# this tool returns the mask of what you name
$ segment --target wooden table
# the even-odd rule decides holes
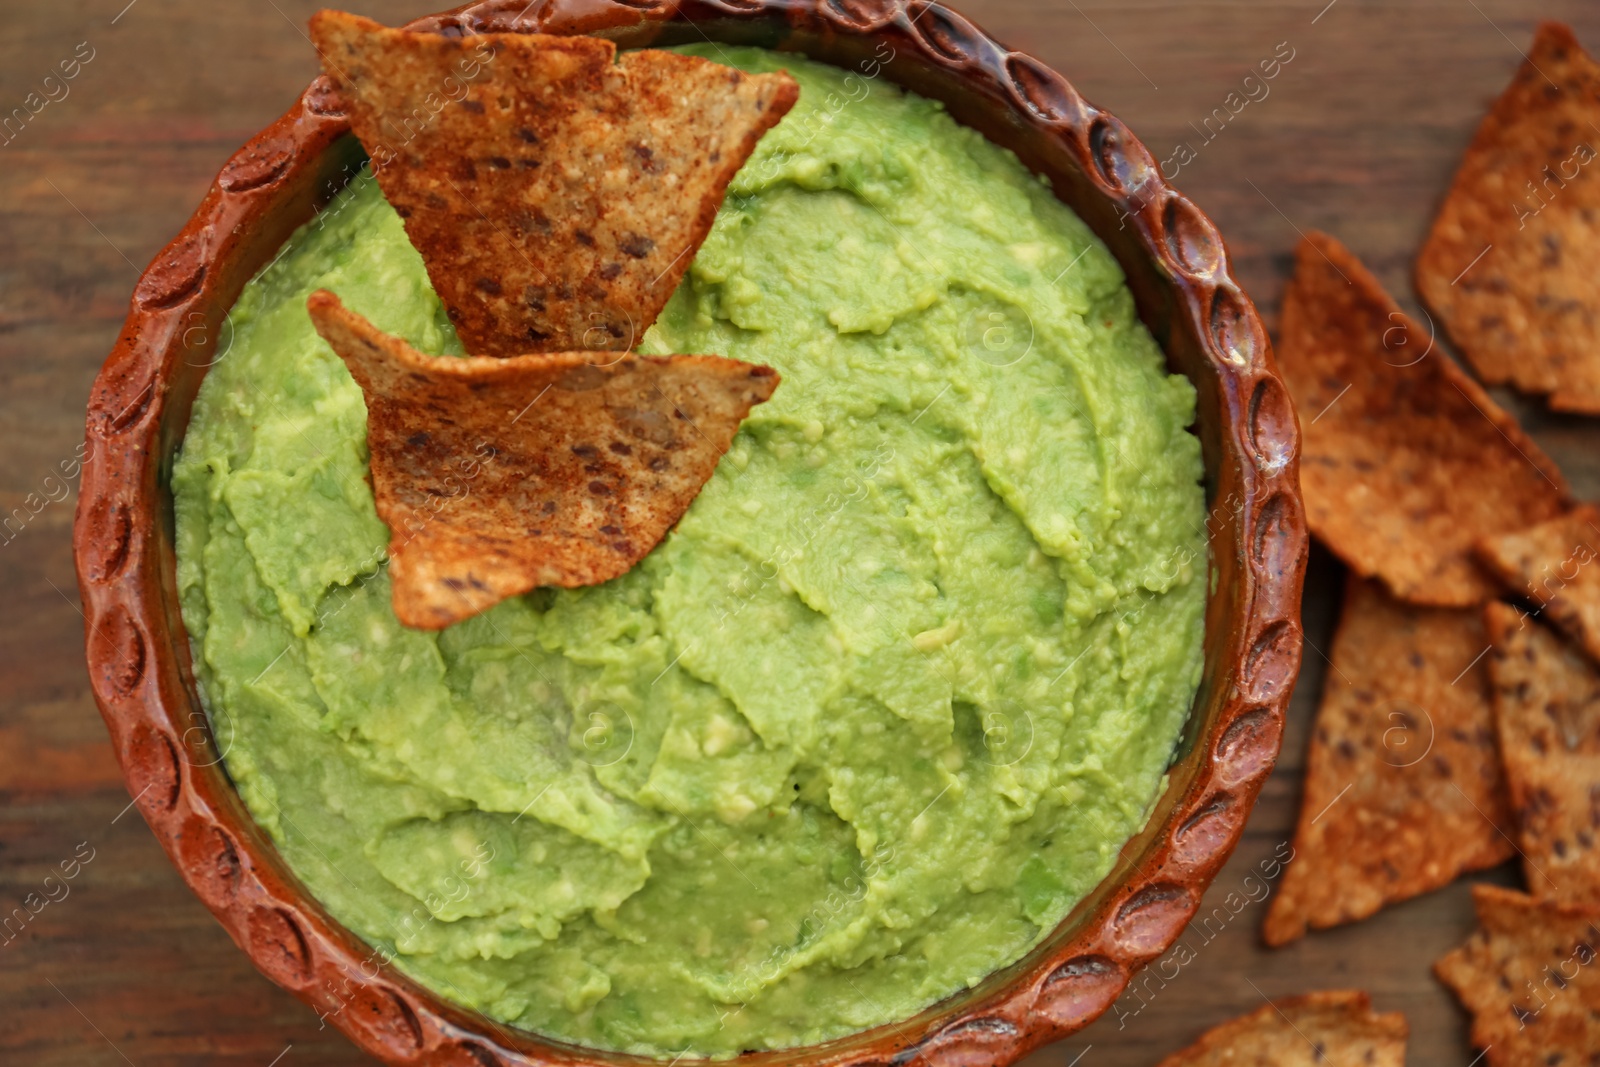
[[[74,851],[93,857],[58,899],[0,948],[0,1062],[40,1066],[242,1064],[289,1067],[366,1062],[309,1010],[259,976],[179,879],[129,803],[88,689],[69,540],[75,486],[51,477],[80,444],[86,391],[117,331],[138,271],[184,222],[226,156],[288,105],[317,69],[301,30],[316,0],[65,0],[8,6],[0,49],[0,115],[21,104],[64,59],[79,58],[79,73],[0,152],[0,512],[9,513],[33,493],[52,499],[0,552],[0,912],[16,906]],[[1004,41],[1038,55],[1118,114],[1164,159],[1184,140],[1199,150],[1178,181],[1220,223],[1243,281],[1273,321],[1298,231],[1321,228],[1340,236],[1408,303],[1410,262],[1472,130],[1519,60],[1537,16],[1569,20],[1591,49],[1600,50],[1600,7],[1582,0],[1550,0],[1540,8],[1504,0],[1420,0],[1396,6],[1355,0],[1192,4],[1132,0],[966,0],[958,6]],[[1412,1025],[1411,1064],[1468,1067],[1464,1017],[1428,972],[1431,963],[1472,928],[1465,882],[1273,953],[1257,940],[1263,905],[1253,904],[1217,932],[1188,934],[1197,957],[1166,985],[1153,982],[1079,1037],[1034,1055],[1030,1065],[1150,1065],[1212,1024],[1277,996],[1316,988],[1367,987],[1381,1008],[1405,1011]],[[1283,756],[1233,861],[1219,877],[1203,911],[1215,905],[1292,832],[1309,721],[1321,683],[1341,569],[1319,550],[1308,577],[1306,669],[1295,697]],[[1583,496],[1600,496],[1600,426],[1518,408]],[[1280,43],[1294,54],[1269,89],[1209,141],[1195,128]],[[390,23],[424,12],[443,0],[363,0],[361,10]],[[1483,876],[1511,884],[1509,867]]]

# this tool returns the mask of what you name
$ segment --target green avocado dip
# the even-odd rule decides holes
[[[1199,680],[1207,555],[1194,394],[1140,324],[1116,263],[1081,221],[1011,155],[885,81],[755,49],[695,50],[749,70],[790,69],[802,87],[800,102],[741,171],[684,283],[639,346],[649,353],[712,353],[777,367],[784,383],[749,419],[679,527],[628,575],[586,590],[540,590],[435,634],[398,625],[383,564],[387,537],[367,485],[364,397],[307,319],[306,296],[324,286],[377,325],[434,354],[462,351],[398,218],[364,174],[245,288],[231,314],[232,336],[205,378],[173,476],[181,604],[219,751],[248,808],[310,891],[374,951],[445,997],[522,1028],[586,1045],[670,1058],[809,1044],[905,1017],[1019,959],[1096,885],[1153,808]],[[344,1011],[347,990],[321,990],[324,1015]]]

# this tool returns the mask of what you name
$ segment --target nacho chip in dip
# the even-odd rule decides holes
[[[671,295],[710,229],[728,183],[764,134],[788,112],[799,92],[788,74],[750,74],[695,57],[653,50],[617,54],[614,43],[595,37],[500,33],[455,38],[391,29],[359,16],[323,10],[309,24],[326,72],[344,94],[353,130],[368,152],[384,195],[398,211],[469,354],[502,357],[537,352],[633,349]]]
[[[1263,931],[1267,944],[1277,946],[1301,937],[1308,928],[1324,928],[1368,917],[1383,906],[1442,887],[1463,872],[1496,865],[1514,854],[1498,758],[1483,653],[1487,643],[1479,608],[1421,608],[1396,601],[1378,583],[1351,576],[1310,745],[1294,854],[1269,908]]]
[[[1434,972],[1457,996],[1472,1016],[1471,1038],[1490,1067],[1587,1067],[1600,1044],[1600,927],[1600,912],[1540,902],[1521,892],[1490,885],[1477,885],[1472,888],[1479,927],[1464,945],[1436,962]]]
[[[1354,255],[1329,236],[1313,232],[1299,245],[1295,273],[1285,296],[1278,353],[1281,370],[1298,408],[1303,435],[1301,478],[1309,524],[1314,533],[1359,574],[1380,578],[1400,598],[1422,604],[1465,607],[1490,598],[1497,588],[1471,557],[1474,542],[1559,515],[1568,507],[1569,493],[1560,471],[1506,413],[1441,351],[1426,327],[1407,317]]]
[[[1510,802],[1519,826],[1519,839],[1529,891],[1536,897],[1567,904],[1600,906],[1600,693],[1600,670],[1543,624],[1504,603],[1490,604],[1485,621],[1494,645],[1489,661],[1496,719]]]
[[[1526,598],[1541,609],[1541,615],[1581,645],[1591,658],[1600,664],[1600,509],[1585,506],[1531,528],[1486,539],[1478,544],[1479,559],[1504,582],[1508,592]]]
[[[1510,383],[1527,392],[1549,394],[1549,405],[1558,410],[1600,414],[1600,65],[1585,53],[1567,26],[1549,22],[1540,26],[1524,63],[1483,122],[1465,156],[1416,264],[1418,291],[1482,377],[1491,384]]]
[[[1358,991],[1325,991],[1282,999],[1211,1029],[1192,1046],[1162,1060],[1158,1067],[1378,1067],[1403,1067],[1409,1028],[1403,1015],[1396,1013],[1378,1014],[1372,1010],[1368,994]]]
[[[752,406],[769,399],[780,380],[772,368],[706,355],[611,355],[601,364],[589,353],[457,358],[425,356],[344,308],[333,294],[319,290],[307,303],[317,329],[344,361],[366,397],[373,488],[378,514],[390,528],[389,567],[395,614],[407,626],[437,630],[538,586],[591,586],[623,574],[655,546],[694,501]]]

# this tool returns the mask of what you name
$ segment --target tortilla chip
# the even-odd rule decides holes
[[[1359,991],[1325,991],[1279,1000],[1211,1029],[1189,1048],[1167,1057],[1157,1067],[1350,1067],[1403,1067],[1409,1029],[1404,1016],[1398,1013],[1378,1014],[1372,1011],[1369,995]]]
[[[1479,128],[1436,219],[1416,266],[1417,288],[1480,375],[1491,384],[1510,382],[1523,391],[1548,394],[1551,408],[1600,414],[1600,130],[1600,67],[1583,51],[1567,26],[1547,22],[1539,27],[1527,59]]]
[[[372,480],[378,514],[390,528],[389,567],[395,613],[402,623],[420,629],[440,629],[539,586],[581,587],[625,574],[661,540],[697,497],[752,406],[770,398],[780,379],[773,369],[709,355],[616,356],[596,365],[590,353],[458,358],[425,356],[346,309],[333,294],[319,290],[307,302],[315,327],[345,362],[366,397]]]
[[[1494,647],[1488,667],[1493,686],[1495,715],[1511,806],[1517,821],[1528,887],[1536,897],[1566,904],[1600,906],[1600,775],[1600,670],[1546,627],[1505,604],[1494,603],[1486,610],[1486,622]]]
[[[1600,912],[1539,902],[1521,892],[1488,885],[1473,886],[1479,928],[1463,946],[1436,962],[1434,972],[1457,996],[1472,1015],[1471,1040],[1483,1050],[1488,1067],[1588,1067],[1600,1045],[1600,966],[1596,966],[1596,949],[1600,944]]]
[[[1595,661],[1600,663],[1600,509],[1585,506],[1553,520],[1519,532],[1485,540],[1478,545],[1479,558],[1504,582],[1508,591],[1527,598],[1540,608],[1542,615],[1580,644]]]
[[[492,33],[459,38],[389,29],[359,16],[323,10],[309,24],[326,72],[345,95],[353,129],[371,157],[381,189],[402,217],[467,351],[476,355],[632,349],[660,312],[712,225],[727,185],[761,138],[794,105],[799,87],[786,73],[752,75],[695,57],[651,50],[617,54],[614,43],[599,38]]]
[[[1466,607],[1490,598],[1497,588],[1471,558],[1474,542],[1561,514],[1570,498],[1560,471],[1490,398],[1433,343],[1428,330],[1404,316],[1372,275],[1336,239],[1313,232],[1298,248],[1296,271],[1286,293],[1278,352],[1281,369],[1298,409],[1303,435],[1301,479],[1309,522],[1313,532],[1360,575],[1381,578],[1397,596],[1418,604]]]
[[[1275,947],[1301,937],[1309,927],[1319,929],[1363,919],[1386,905],[1443,887],[1463,872],[1498,865],[1515,853],[1496,746],[1484,652],[1488,644],[1479,609],[1413,607],[1392,599],[1379,584],[1351,576],[1311,741],[1293,855],[1267,913],[1262,936]]]

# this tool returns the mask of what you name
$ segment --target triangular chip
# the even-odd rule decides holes
[[[436,630],[538,586],[589,586],[622,575],[651,550],[686,511],[715,468],[751,407],[770,398],[780,379],[771,368],[713,356],[609,355],[603,363],[590,353],[458,358],[425,356],[348,310],[330,293],[319,291],[307,302],[315,327],[345,362],[366,397],[372,483],[378,514],[390,528],[389,567],[395,614],[407,626]]]
[[[1508,592],[1525,597],[1542,609],[1541,614],[1576,641],[1600,664],[1600,509],[1585,506],[1535,527],[1479,542],[1479,558],[1505,583]]]
[[[371,157],[380,188],[401,216],[468,353],[491,356],[586,350],[629,351],[659,314],[710,228],[727,185],[765,132],[778,122],[798,98],[797,84],[786,74],[749,74],[694,57],[652,50],[616,54],[615,44],[599,38],[510,33],[452,37],[390,29],[358,16],[323,10],[309,24],[326,72],[343,92],[354,131]]]
[[[1409,1029],[1403,1014],[1372,1012],[1369,995],[1359,991],[1326,991],[1282,999],[1211,1029],[1192,1046],[1162,1060],[1158,1067],[1403,1067]]]
[[[1473,886],[1479,928],[1463,946],[1436,962],[1434,970],[1472,1015],[1471,1040],[1482,1050],[1488,1067],[1588,1067],[1600,1045],[1600,966],[1596,966],[1600,939],[1600,912],[1542,903],[1520,892],[1490,885]]]
[[[1421,608],[1396,601],[1377,583],[1351,576],[1310,744],[1293,858],[1269,907],[1263,930],[1268,945],[1283,945],[1313,928],[1324,928],[1368,917],[1383,906],[1445,886],[1463,872],[1495,865],[1512,856],[1511,827],[1501,778],[1484,656],[1487,642],[1479,608]]]
[[[1600,906],[1600,693],[1600,670],[1545,626],[1507,605],[1496,603],[1487,608],[1486,621],[1494,647],[1488,667],[1493,685],[1495,715],[1510,802],[1516,818],[1528,889],[1537,897],[1562,903]]]
[[[1565,511],[1570,496],[1559,470],[1494,402],[1434,344],[1428,329],[1407,318],[1362,264],[1333,238],[1313,232],[1299,245],[1295,273],[1285,296],[1278,353],[1282,372],[1298,409],[1303,434],[1301,480],[1311,530],[1359,574],[1381,578],[1397,596],[1415,603],[1468,607],[1491,597],[1497,586],[1477,566],[1470,551],[1477,540],[1527,526]]]
[[[1549,405],[1559,410],[1600,413],[1600,111],[1600,67],[1582,49],[1567,26],[1549,22],[1540,26],[1524,63],[1478,129],[1416,264],[1418,290],[1481,376],[1491,384],[1508,383],[1529,392],[1549,394]]]

